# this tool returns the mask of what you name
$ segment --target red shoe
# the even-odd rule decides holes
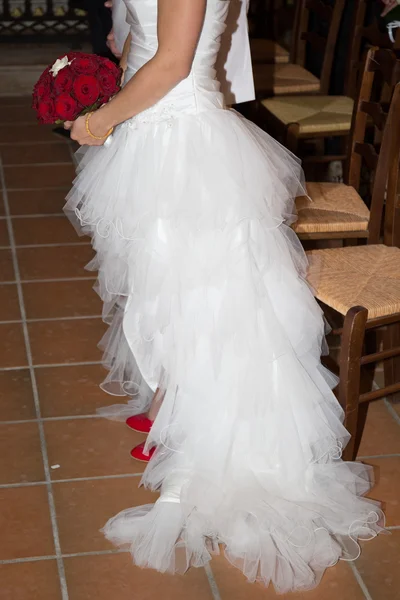
[[[144,454],[145,441],[132,449],[131,453],[131,457],[138,461],[148,463],[154,454],[156,447],[154,447],[149,450],[149,454]]]
[[[126,421],[127,426],[131,429],[137,432],[148,434],[154,422],[147,418],[146,414],[144,413],[142,414],[136,415],[128,418]]]

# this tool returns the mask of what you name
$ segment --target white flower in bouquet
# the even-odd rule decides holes
[[[68,65],[70,65],[72,61],[69,61],[68,57],[64,56],[63,58],[59,59],[57,59],[50,70],[51,74],[52,73],[53,77],[56,77],[60,70],[61,70]]]

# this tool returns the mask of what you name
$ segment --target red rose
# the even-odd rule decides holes
[[[36,84],[33,91],[32,100],[32,106],[36,111],[41,100],[45,100],[51,97],[51,87],[52,83],[51,78],[47,73],[44,73]]]
[[[44,73],[40,78],[34,88],[34,93],[39,99],[44,98],[50,95],[51,91],[52,83],[52,77],[48,73]]]
[[[115,94],[119,91],[119,87],[117,78],[116,78],[114,73],[104,68],[100,68],[97,75],[98,80],[102,91],[104,95],[110,97]]]
[[[48,98],[49,99],[44,99],[39,101],[37,106],[38,118],[41,124],[52,124],[56,121],[57,117],[55,111],[54,103],[52,99]]]
[[[57,75],[54,79],[54,87],[57,92],[68,92],[72,89],[74,76],[70,68],[65,66]]]
[[[71,97],[68,93],[61,93],[57,98],[55,102],[55,108],[56,114],[59,120],[66,121],[71,121],[76,119],[80,112],[79,107],[75,99]]]
[[[120,68],[113,62],[109,59],[108,58],[100,57],[101,65],[101,66],[114,73],[117,75],[120,70]]]
[[[79,75],[75,80],[73,84],[73,88],[74,94],[79,103],[85,107],[89,107],[96,103],[99,97],[100,93],[100,87],[98,82],[95,76],[91,75]]]
[[[82,54],[76,58],[72,60],[71,67],[72,71],[78,74],[83,74],[88,75],[93,74],[97,71],[98,67],[98,61],[96,57],[89,55]]]

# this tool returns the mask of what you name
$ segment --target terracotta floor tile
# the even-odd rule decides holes
[[[400,427],[389,412],[385,405],[384,400],[369,403],[367,420],[358,454],[359,457],[383,454],[391,454],[400,453]]]
[[[400,526],[400,457],[386,457],[388,458],[368,459],[364,462],[375,467],[375,475],[377,483],[368,495],[372,499],[377,500],[383,503],[383,507],[386,517],[386,524],[389,526]]]
[[[2,596],[2,600],[61,600],[61,593],[56,560],[47,560],[23,563],[0,565],[0,575]]]
[[[0,246],[9,246],[9,239],[7,227],[7,221],[4,219],[0,219]]]
[[[25,424],[0,425],[0,484],[7,484],[27,482],[43,481],[44,475],[40,444],[39,432],[37,423],[23,423]]]
[[[12,284],[0,285],[0,320],[19,320],[21,317],[20,313],[18,295],[17,290],[17,286]]]
[[[5,214],[5,210],[3,198],[3,194],[1,190],[0,192],[0,216],[4,216]]]
[[[52,472],[53,480],[109,475],[117,475],[131,473],[138,473],[144,470],[144,464],[133,460],[130,456],[130,450],[136,445],[144,440],[144,436],[128,429],[123,423],[109,421],[99,418],[88,419],[57,421],[50,421],[45,423],[46,437],[50,464],[59,464],[60,468]]]
[[[109,519],[117,514],[122,510],[136,506],[154,503],[159,495],[138,487],[140,477],[129,478],[87,481],[54,484],[54,492],[62,553],[72,553],[107,550],[114,547],[100,531]]]
[[[364,543],[361,556],[356,565],[371,596],[375,600],[399,600],[400,596],[400,531],[392,531],[390,535],[382,535],[368,543]]]
[[[52,214],[61,213],[64,205],[66,196],[69,188],[64,189],[44,190],[30,190],[8,191],[8,200],[10,208],[10,215]]]
[[[97,346],[107,327],[100,318],[96,319],[82,319],[62,321],[34,322],[27,324],[31,342],[32,355],[34,364],[44,364],[82,362],[94,362],[101,359],[101,352]]]
[[[302,593],[277,594],[271,585],[267,588],[260,584],[250,584],[241,572],[233,566],[221,555],[212,559],[211,566],[222,600],[329,600],[364,600],[364,595],[347,563],[342,562],[326,571],[319,586],[313,590]]]
[[[0,327],[0,338],[1,342],[0,349],[0,367],[26,366],[27,362],[22,325],[20,324],[2,324]]]
[[[29,283],[23,284],[23,288],[24,300],[28,318],[47,318],[102,315],[102,303],[99,297],[93,289],[93,280],[81,280],[81,281],[37,283]]]
[[[54,547],[46,485],[23,488],[6,488],[0,489],[0,527],[2,534],[2,542],[0,546],[0,560],[7,560],[19,558],[42,556],[49,556],[54,554]]]
[[[13,267],[11,251],[6,249],[2,250],[0,248],[0,281],[10,281],[14,280],[14,269]]]
[[[54,279],[80,277],[86,277],[91,275],[84,268],[87,263],[93,258],[93,251],[90,245],[83,245],[79,246],[64,246],[48,248],[44,247],[40,248],[17,249],[21,278],[28,280],[41,279]]]
[[[75,176],[75,168],[72,164],[57,164],[50,166],[43,165],[33,166],[25,166],[21,175],[21,167],[17,166],[4,166],[4,172],[7,189],[48,188],[70,186]]]
[[[99,385],[105,378],[108,372],[100,365],[87,365],[83,366],[71,366],[36,369],[36,378],[43,417],[71,416],[80,415],[95,415],[97,409],[109,405],[118,400],[122,403],[128,399],[111,397],[100,389]]]
[[[20,107],[22,111],[22,109],[32,110],[31,108],[32,100],[30,96],[2,96],[0,99],[0,107]]]
[[[41,126],[34,124],[22,124],[14,123],[10,125],[2,125],[0,128],[0,144],[12,144],[29,143],[48,142],[54,142],[56,138],[51,127]]]
[[[56,216],[58,217],[28,218],[19,218],[13,220],[13,227],[16,245],[54,244],[75,243],[88,243],[88,237],[79,237],[73,227],[65,216]]]
[[[4,165],[19,165],[49,163],[72,162],[72,158],[71,153],[67,144],[54,142],[47,144],[28,144],[20,146],[13,145],[0,147],[0,155]]]
[[[206,575],[203,569],[192,569],[186,574],[181,576],[177,575],[161,574],[152,570],[135,568],[128,553],[65,559],[65,566],[70,600],[212,600],[212,596]]]
[[[0,371],[0,421],[27,420],[35,418],[35,410],[32,392],[31,378],[28,370],[12,370],[10,371]]]
[[[15,104],[17,105],[3,106],[0,115],[0,125],[6,124],[12,122],[16,122],[33,123],[37,124],[37,119],[35,111],[31,107],[23,106]]]

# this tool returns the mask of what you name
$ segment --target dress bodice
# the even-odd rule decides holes
[[[215,64],[220,46],[220,39],[225,27],[225,22],[229,6],[229,0],[208,0],[204,23],[198,44],[190,75],[180,83],[149,111],[145,111],[146,115],[154,115],[155,119],[165,116],[173,116],[175,112],[195,114],[210,108],[224,108],[224,100],[220,89],[220,85],[216,78]],[[128,62],[126,81],[154,56],[158,48],[157,25],[157,0],[124,0],[127,7],[127,20],[131,29],[132,39]]]

